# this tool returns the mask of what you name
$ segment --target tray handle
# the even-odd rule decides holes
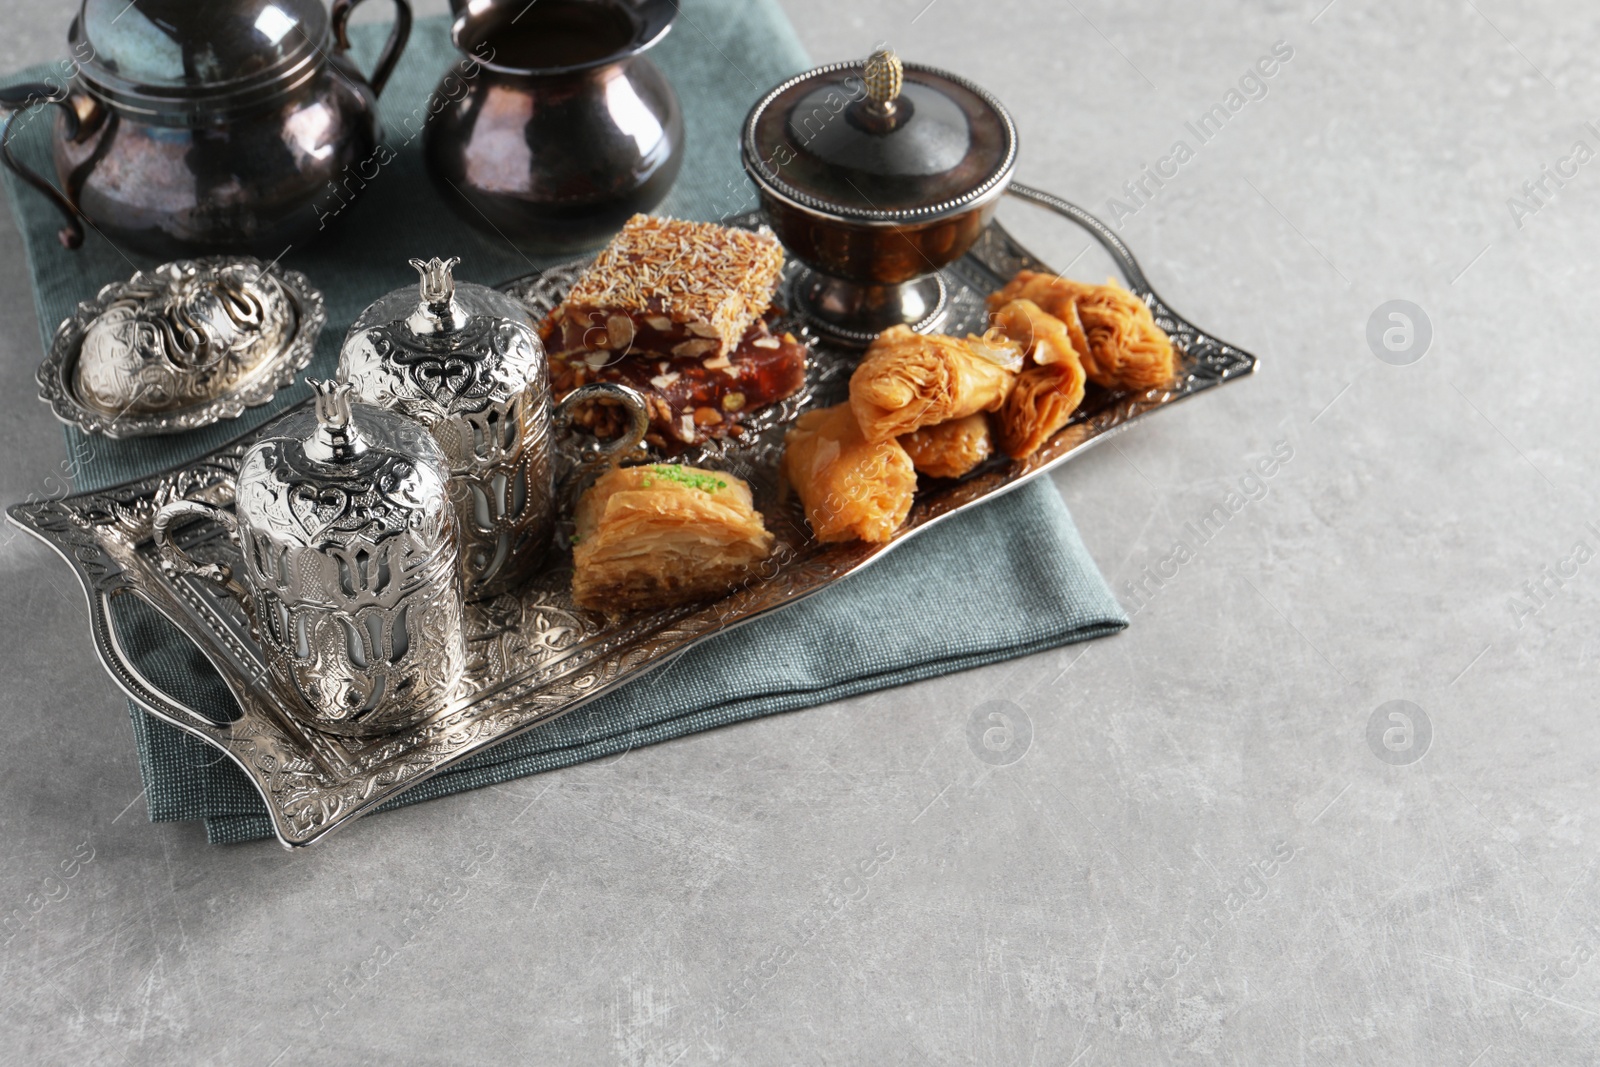
[[[1064,199],[1047,192],[1012,181],[1006,191],[1009,195],[1043,207],[1075,223],[1090,233],[1116,261],[1130,287],[1145,292],[1153,292],[1134,254],[1115,232],[1098,218],[1082,208]]]

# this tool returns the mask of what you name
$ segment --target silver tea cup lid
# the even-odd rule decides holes
[[[525,309],[510,296],[486,286],[454,280],[453,271],[459,258],[409,261],[420,272],[419,287],[395,290],[368,306],[352,325],[341,348],[340,377],[351,382],[361,400],[412,416],[432,426],[440,418],[478,412],[523,394],[532,382],[548,380],[544,348]]]
[[[408,532],[420,535],[423,542],[441,546],[448,538],[450,506],[446,493],[448,473],[442,452],[424,426],[402,415],[355,401],[348,382],[308,379],[316,394],[314,404],[286,414],[243,456],[237,482],[236,509],[242,526],[271,534],[278,541],[322,550],[373,547]]]

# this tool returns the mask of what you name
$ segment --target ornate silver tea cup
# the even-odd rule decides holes
[[[542,344],[524,308],[508,295],[482,285],[455,282],[452,271],[459,259],[410,260],[421,276],[420,292],[402,288],[375,301],[353,322],[341,350],[340,375],[363,401],[414,418],[429,429],[445,455],[450,473],[450,496],[457,513],[465,591],[469,601],[511,591],[530,576],[545,556],[554,522],[553,423],[581,402],[602,399],[622,405],[630,414],[630,432],[606,447],[605,455],[620,456],[637,447],[649,423],[644,399],[634,390],[612,383],[597,383],[575,390],[552,409],[548,365]]]
[[[380,735],[415,724],[441,710],[462,675],[466,660],[454,509],[447,500],[445,459],[425,428],[401,415],[353,402],[348,383],[312,380],[316,404],[284,415],[242,458],[232,513],[192,499],[175,501],[157,510],[151,532],[167,566],[222,583],[247,603],[275,685],[291,696],[306,722],[327,732],[353,736]],[[243,583],[226,566],[196,563],[173,539],[174,524],[195,517],[224,526],[241,550]]]

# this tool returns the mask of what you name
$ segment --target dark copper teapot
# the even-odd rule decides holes
[[[68,218],[59,238],[69,249],[81,245],[85,222],[113,241],[159,256],[205,252],[253,252],[273,257],[314,235],[326,224],[312,204],[334,183],[373,159],[379,148],[375,101],[408,39],[412,18],[408,0],[395,0],[395,24],[369,80],[348,60],[347,22],[360,0],[335,0],[331,12],[316,0],[84,0],[68,32],[71,77],[64,85],[24,84],[0,90],[0,107],[9,111],[0,127],[0,159],[56,203]],[[8,143],[17,116],[43,101],[58,105],[53,154],[58,187],[19,163]]]

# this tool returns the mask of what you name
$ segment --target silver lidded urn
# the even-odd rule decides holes
[[[274,681],[294,698],[308,723],[327,732],[351,736],[375,736],[413,725],[441,711],[463,674],[466,661],[454,510],[447,499],[445,459],[424,427],[403,416],[352,401],[352,389],[343,382],[313,381],[315,404],[284,416],[242,457],[232,514],[189,499],[168,504],[157,512],[152,533],[169,566],[221,581],[246,599]],[[172,541],[173,524],[184,518],[208,518],[226,527],[240,545],[244,582],[216,564],[198,566]]]
[[[545,351],[526,310],[511,297],[487,286],[456,282],[452,272],[460,259],[410,260],[420,275],[420,290],[399,289],[375,301],[353,322],[341,349],[339,374],[362,400],[415,419],[431,431],[447,461],[460,538],[464,590],[469,601],[513,591],[536,571],[548,546],[554,523],[554,468],[551,389]],[[631,410],[635,431],[612,449],[617,452],[637,445],[645,424],[643,399],[627,387],[605,384],[574,392],[560,405],[563,411],[576,402],[604,397]]]

